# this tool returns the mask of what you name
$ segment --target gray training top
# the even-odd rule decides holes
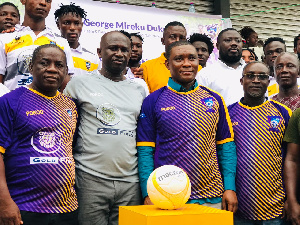
[[[63,93],[74,99],[77,103],[79,114],[79,128],[78,137],[74,152],[74,156],[76,164],[76,168],[95,176],[111,180],[117,180],[131,182],[138,182],[137,160],[136,139],[136,131],[137,121],[145,94],[144,88],[140,85],[128,79],[119,82],[115,82],[101,75],[97,70],[89,74],[72,78],[65,89]]]

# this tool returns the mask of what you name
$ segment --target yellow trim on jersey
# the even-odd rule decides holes
[[[155,147],[155,142],[137,142],[137,146],[146,146]]]
[[[74,67],[77,68],[87,71],[92,71],[97,70],[98,66],[98,64],[95,64],[88,60],[83,59],[78,57],[72,56],[73,61],[74,63]],[[90,67],[89,70],[86,66],[86,62],[89,62],[90,63]]]
[[[254,110],[263,106],[269,102],[269,100],[265,101],[263,104],[256,106],[252,107],[248,106],[245,105],[240,102],[238,102],[240,106],[247,109]]]
[[[234,141],[234,139],[232,138],[226,138],[226,139],[219,141],[216,142],[218,145],[223,144]]]
[[[17,40],[16,38],[14,39],[10,42],[5,44],[5,50],[6,54],[13,51],[17,49],[24,48],[22,47],[33,45],[33,41],[31,36],[29,34],[27,35],[22,36]]]
[[[47,44],[51,44],[51,42],[53,42],[63,50],[64,50],[64,47],[63,47],[59,45],[54,41],[48,38],[49,37],[42,36],[40,37],[34,41],[34,45],[39,45],[39,46]]]
[[[292,110],[290,108],[283,104],[279,102],[272,99],[269,100],[272,101],[276,103],[277,104],[278,104],[283,107],[288,111],[290,118],[292,114]]]
[[[56,95],[52,97],[47,96],[31,88],[28,88],[29,90],[45,98],[50,99],[51,99],[59,95],[59,92],[57,91]]]
[[[1,146],[0,147],[0,153],[4,153],[3,154],[5,153],[5,149]]]
[[[172,87],[167,86],[168,88],[169,89],[174,92],[178,94],[181,94],[186,95],[194,92],[199,89],[199,84],[195,89],[187,92],[179,92],[171,88]]]

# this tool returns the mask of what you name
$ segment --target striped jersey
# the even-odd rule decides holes
[[[13,90],[21,86],[29,85],[32,81],[32,76],[29,71],[29,64],[31,61],[32,55],[35,48],[41,45],[50,44],[55,44],[62,48],[66,53],[68,69],[69,75],[74,73],[74,69],[71,56],[71,51],[69,46],[67,40],[56,34],[49,28],[47,27],[37,35],[32,31],[30,27],[26,27],[18,25],[17,24],[15,32],[11,33],[0,34],[0,74],[4,75],[4,85],[8,87],[8,89]]]
[[[265,102],[261,105],[254,107],[250,107],[243,105],[240,101],[228,107],[229,113],[232,121],[237,151],[236,191],[239,203],[237,215],[245,219],[254,220],[267,220],[275,218],[282,214],[285,195],[283,186],[282,173],[283,159],[285,152],[282,143],[285,130],[292,112],[289,108],[278,102],[271,100]]]
[[[84,75],[88,72],[93,72],[91,71],[97,70],[100,62],[99,57],[94,54],[84,48],[80,45],[75,49],[71,48],[71,53],[74,65],[74,73],[72,77],[78,75]]]
[[[219,197],[223,194],[223,184],[217,158],[216,145],[233,141],[233,132],[231,123],[228,112],[223,99],[219,94],[203,86],[198,86],[194,90],[187,92],[177,92],[169,87],[164,87],[152,93],[144,100],[138,124],[137,135],[137,146],[150,146],[155,147],[154,160],[154,164],[155,168],[165,165],[175,165],[185,170],[189,177],[191,182],[192,191],[190,199],[195,199]]]
[[[77,113],[75,104],[72,100],[60,93],[53,97],[47,97],[34,90],[21,87],[0,98],[0,152],[4,154],[4,160],[7,184],[11,197],[18,206],[20,210],[42,213],[61,213],[73,211],[77,209],[77,197],[74,189],[75,177],[75,165],[72,153],[72,141],[74,132],[76,127]]]

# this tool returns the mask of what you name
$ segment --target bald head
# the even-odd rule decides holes
[[[100,48],[98,50],[98,54],[101,59],[102,57],[102,63],[101,74],[108,77],[119,77],[120,75],[126,67],[131,53],[131,42],[129,38],[124,34],[118,31],[113,31],[107,33],[102,36],[100,44]]]
[[[286,59],[291,62],[295,64],[299,71],[299,67],[300,65],[299,60],[296,54],[288,52],[283,52],[281,53],[277,56],[277,57],[274,62],[274,68],[283,60],[281,59]]]
[[[283,52],[278,55],[274,62],[274,72],[276,80],[279,85],[279,91],[283,90],[298,89],[297,79],[299,76],[300,69],[299,66],[299,61],[297,55],[293,53]]]

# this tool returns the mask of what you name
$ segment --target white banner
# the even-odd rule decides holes
[[[80,42],[82,46],[94,53],[99,46],[101,37],[105,32],[116,30],[124,30],[130,33],[135,32],[139,32],[144,39],[143,50],[143,57],[142,62],[159,56],[164,51],[164,47],[161,43],[161,39],[165,25],[172,21],[179,21],[183,23],[187,31],[187,37],[194,33],[204,33],[211,37],[215,45],[217,36],[222,28],[221,16],[215,15],[203,15],[196,13],[169,10],[149,7],[134,6],[114,3],[110,3],[88,0],[52,0],[52,8],[46,20],[46,25],[54,29],[59,33],[54,18],[54,11],[62,4],[69,4],[72,2],[81,7],[87,12],[87,17],[84,23],[83,30],[80,38]],[[23,21],[24,10],[19,0],[10,0],[14,3],[17,4],[21,12],[21,21]],[[213,61],[219,56],[216,48],[210,58]],[[0,3],[5,1],[0,0]]]

